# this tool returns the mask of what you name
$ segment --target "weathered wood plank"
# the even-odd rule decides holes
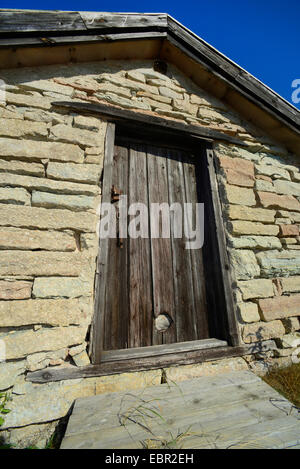
[[[117,362],[110,362],[84,367],[74,367],[62,369],[49,368],[35,372],[28,373],[25,379],[31,382],[42,383],[72,379],[84,378],[101,376],[117,374],[127,372],[142,371],[152,369],[158,369],[169,366],[174,365],[199,363],[211,360],[215,360],[257,353],[270,350],[276,348],[274,341],[267,341],[264,343],[252,344],[247,346],[231,347],[221,347],[203,350],[188,352],[184,351],[180,353],[135,359],[130,359]]]
[[[195,350],[201,350],[219,347],[224,347],[228,344],[226,342],[216,339],[207,339],[205,340],[199,340],[180,342],[169,344],[147,346],[141,347],[137,347],[133,349],[115,350],[116,351],[103,352],[102,357],[102,363],[122,360],[126,360],[135,358],[150,357],[165,355],[175,353],[187,352]]]
[[[150,217],[150,225],[151,237],[150,235],[153,288],[153,309],[155,318],[161,313],[166,313],[174,320],[174,298],[173,271],[172,252],[170,236],[170,230],[163,234],[162,229],[164,218],[163,214],[151,212],[154,205],[164,205],[169,203],[167,171],[166,151],[157,147],[148,147],[147,160],[149,201]],[[174,322],[167,331],[162,334],[154,327],[153,332],[153,344],[165,343],[176,342],[176,332]],[[168,221],[169,223],[169,214],[167,214]]]
[[[151,14],[129,13],[118,13],[96,12],[79,12],[80,15],[87,29],[121,28],[122,29],[139,27],[139,29],[144,28],[152,28],[154,27],[167,28],[167,14]]]
[[[112,105],[100,103],[99,104],[91,103],[75,102],[57,101],[52,103],[53,106],[71,109],[82,112],[93,113],[113,121],[120,121],[127,124],[125,125],[145,123],[148,127],[148,131],[163,130],[164,134],[168,133],[172,136],[175,130],[176,137],[179,137],[180,133],[184,136],[188,135],[191,137],[200,137],[204,139],[226,141],[242,146],[246,146],[246,144],[240,140],[224,133],[200,126],[187,124],[166,118],[155,116],[156,115],[141,112],[123,109]]]
[[[149,225],[146,237],[141,237],[134,239],[131,235],[129,241],[129,324],[129,347],[137,347],[150,346],[152,343],[153,309],[152,300],[152,282],[149,233]],[[146,149],[145,145],[136,145],[132,144],[130,150],[129,175],[129,205],[138,203],[148,207],[148,193],[147,172]],[[143,217],[143,212],[139,212],[139,217]],[[148,224],[148,214],[145,221]]]
[[[0,33],[4,33],[11,32],[9,33],[24,32],[31,33],[41,31],[45,32],[52,31],[85,30],[87,29],[83,20],[78,12],[49,11],[13,10],[0,10]]]
[[[109,262],[108,254],[109,242],[109,238],[99,238],[99,249],[97,261],[97,270],[95,282],[95,300],[94,315],[92,329],[91,354],[93,363],[97,364],[101,362],[101,354],[104,348],[104,330],[105,308],[105,301],[107,290],[109,287],[106,282]],[[111,192],[113,172],[114,138],[115,140],[115,124],[108,123],[105,144],[104,169],[104,174],[102,192],[102,203],[109,203],[111,198]],[[98,230],[100,234],[101,223]]]
[[[163,438],[169,438],[170,433],[175,436],[181,433],[184,438],[180,439],[180,447],[191,448],[284,448],[300,444],[300,422],[295,411],[291,413],[291,403],[281,396],[261,379],[249,371],[238,371],[207,377],[202,377],[178,383],[171,383],[153,386],[138,390],[110,393],[78,399],[75,404],[66,432],[62,448],[109,448],[113,445],[114,449],[142,448],[141,442],[151,439],[159,441]],[[141,413],[134,410],[140,408]]]
[[[197,247],[197,249],[189,249],[188,254],[190,258],[192,278],[192,283],[194,294],[194,300],[193,315],[195,327],[195,331],[197,339],[205,339],[210,337],[209,330],[206,294],[205,277],[203,261],[202,247]],[[189,227],[189,233],[196,228],[196,210],[199,208],[195,205],[199,202],[197,188],[200,183],[196,176],[196,165],[185,161],[183,166],[184,172],[184,182],[187,202],[193,204],[192,207],[193,223]],[[200,242],[201,238],[201,230],[204,229],[203,224],[204,220],[202,220],[200,214],[198,214],[200,224],[197,235]],[[196,157],[197,162],[199,158],[198,154],[198,158]]]
[[[238,326],[236,307],[232,292],[233,279],[228,256],[223,220],[222,211],[215,168],[215,156],[213,150],[208,148],[204,153],[204,157],[206,162],[209,182],[206,203],[206,207],[210,212],[210,230],[214,225],[216,240],[213,247],[213,253],[211,259],[215,259],[213,266],[215,270],[214,279],[218,279],[219,289],[219,295],[221,298],[221,304],[223,304],[222,296],[225,296],[226,316],[223,312],[224,322],[224,330],[228,330],[229,336],[231,341],[231,345],[238,347],[241,343]],[[212,236],[207,231],[206,236]]]
[[[184,205],[187,201],[186,197],[182,159],[180,153],[173,150],[168,152],[167,164],[170,205],[174,204],[178,204],[181,210],[180,217],[177,217],[177,212],[171,211],[171,238],[173,265],[174,287],[175,319],[176,336],[178,342],[188,341],[198,339],[197,334],[195,316],[195,308],[193,284],[191,260],[189,251],[185,249],[186,242],[183,229]],[[179,238],[177,232],[178,228],[182,230],[182,234]]]
[[[120,202],[116,202],[114,205],[116,209],[118,219],[117,234],[117,239],[110,238],[108,251],[109,266],[106,278],[107,287],[106,292],[105,322],[104,329],[104,350],[110,350],[128,348],[128,331],[129,309],[128,272],[128,237],[124,238],[120,230],[122,222],[121,215]],[[128,196],[128,157],[129,151],[127,147],[123,146],[115,146],[114,153],[112,174],[112,185],[120,194]],[[127,230],[127,211],[125,207],[125,226]]]

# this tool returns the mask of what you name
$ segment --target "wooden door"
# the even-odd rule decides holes
[[[209,338],[204,271],[202,249],[186,249],[186,238],[178,236],[175,225],[178,221],[170,210],[170,237],[151,238],[152,225],[151,210],[152,204],[180,204],[184,214],[184,204],[192,202],[195,211],[198,199],[197,180],[197,158],[190,153],[153,144],[139,143],[127,140],[120,140],[115,143],[110,162],[105,160],[103,187],[104,196],[111,198],[118,214],[117,236],[106,241],[99,253],[100,265],[99,287],[97,290],[96,313],[102,316],[101,326],[102,344],[103,350],[114,350],[190,341]],[[134,203],[140,203],[148,209],[148,236],[135,238],[125,236],[120,231],[120,196],[127,196],[128,208]],[[169,328],[163,332],[157,330],[155,319],[161,314],[167,314],[172,323]],[[126,214],[127,227],[137,215]]]

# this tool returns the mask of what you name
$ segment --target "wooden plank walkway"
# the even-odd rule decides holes
[[[62,444],[61,449],[129,449],[150,448],[220,449],[233,448],[256,449],[260,448],[279,449],[286,448],[295,449],[300,447],[300,411],[258,377],[250,371],[242,371],[223,374],[212,377],[204,377],[182,382],[164,384],[134,391],[110,393],[79,399],[75,403]]]

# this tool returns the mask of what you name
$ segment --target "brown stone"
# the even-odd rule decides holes
[[[225,156],[220,156],[219,159],[220,165],[223,169],[225,173],[228,183],[235,185],[249,187],[253,187],[255,178],[254,177],[254,165],[252,162],[238,158],[232,158]]]
[[[6,281],[2,280],[4,281],[0,281],[0,300],[14,300],[27,299],[31,297],[32,282],[22,281]],[[4,327],[2,323],[1,322],[1,327]]]
[[[258,196],[261,203],[263,207],[268,208],[274,208],[290,210],[300,211],[300,204],[298,200],[294,196],[288,195],[279,195],[274,193],[268,192],[258,192]]]
[[[294,295],[292,296],[282,296],[273,298],[263,299],[258,300],[258,304],[260,309],[261,318],[265,321],[271,321],[277,319],[285,318],[295,316],[300,316],[300,295]]]
[[[293,225],[283,224],[278,226],[280,227],[280,236],[284,237],[295,236],[299,236],[299,228],[297,225]]]

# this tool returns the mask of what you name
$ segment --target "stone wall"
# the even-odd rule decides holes
[[[272,339],[277,343],[272,362],[285,363],[294,351],[300,328],[300,181],[299,160],[229,108],[221,101],[201,90],[171,65],[166,76],[154,71],[151,62],[130,62],[79,64],[1,71],[0,76],[6,83],[6,102],[0,105],[0,336],[6,345],[7,361],[0,364],[0,391],[8,391],[13,398],[8,407],[13,411],[6,416],[2,434],[19,446],[41,441],[53,428],[52,422],[66,415],[74,399],[103,392],[160,383],[162,371],[155,371],[40,385],[25,382],[26,373],[52,366],[79,366],[88,364],[87,344],[93,311],[93,289],[98,240],[96,235],[97,213],[101,198],[101,184],[106,124],[97,118],[59,110],[51,105],[51,101],[68,100],[110,103],[123,108],[134,109],[189,123],[198,124],[236,136],[245,143],[245,147],[216,142],[215,148],[218,158],[218,177],[225,227],[234,279],[232,286],[238,307],[241,338],[247,344]],[[241,358],[231,361],[231,366],[241,366]]]

